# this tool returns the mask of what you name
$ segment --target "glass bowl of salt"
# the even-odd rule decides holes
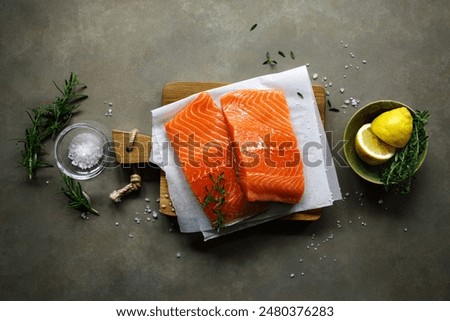
[[[85,123],[78,123],[67,127],[58,135],[55,142],[54,151],[55,158],[58,168],[66,175],[78,180],[85,180],[93,178],[100,174],[106,166],[108,162],[110,152],[108,139],[102,131],[92,125]]]

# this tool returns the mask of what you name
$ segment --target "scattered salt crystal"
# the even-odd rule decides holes
[[[116,221],[115,226],[119,226],[119,222],[117,222]]]
[[[308,63],[306,63],[306,67],[309,67],[311,65]]]
[[[133,238],[134,236],[131,234],[129,234],[129,238]]]
[[[362,63],[365,64],[368,62],[366,60],[362,60]]]
[[[345,44],[344,47],[347,48],[348,48],[348,44]]]
[[[409,230],[406,228],[404,228],[404,232],[407,232]]]
[[[323,78],[324,83],[326,80],[327,82],[327,77],[325,75]]]
[[[114,104],[111,102],[110,101],[108,105],[111,106]]]
[[[181,257],[181,253],[179,252],[177,252],[176,255],[177,258],[180,258]]]
[[[340,92],[343,93],[344,93],[345,89],[344,88],[340,88]]]
[[[290,276],[292,278],[294,278],[295,274],[293,273],[291,273]]]
[[[383,202],[383,199],[379,199],[381,200],[378,200],[378,204],[383,204],[384,200]]]
[[[344,68],[347,69],[348,69],[348,65],[345,65]]]
[[[68,150],[68,157],[73,165],[78,167],[82,169],[88,169],[94,167],[99,161],[103,155],[103,148],[101,140],[96,136],[90,133],[81,133],[74,137],[70,143]]]
[[[150,198],[147,197],[143,200],[146,202],[150,202]]]
[[[318,74],[316,73],[314,73],[312,77],[314,81],[315,80],[318,78]]]
[[[155,218],[158,218],[158,213],[155,211],[154,210],[152,214],[153,218],[157,219]]]

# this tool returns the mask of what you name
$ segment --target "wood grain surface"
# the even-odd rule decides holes
[[[165,105],[187,97],[193,94],[226,85],[229,83],[193,82],[172,82],[174,83],[169,83],[163,88],[162,99],[162,105]],[[165,172],[161,171],[160,182],[160,209],[161,213],[171,216],[176,216],[176,212],[172,205],[171,197],[169,193]],[[318,108],[323,124],[325,124],[326,93],[324,87],[319,85],[313,85],[313,89]],[[322,209],[316,209],[307,211],[295,213],[285,217],[286,220],[311,221],[319,219],[322,214]]]
[[[127,164],[148,163],[151,150],[151,136],[146,135],[137,133],[135,140],[132,146],[131,152],[126,151],[126,148],[130,139],[130,135],[131,131],[125,131],[113,129],[112,134],[114,145],[114,150],[116,161],[121,164]]]

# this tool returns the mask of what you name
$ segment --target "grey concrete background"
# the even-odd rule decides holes
[[[450,106],[449,89],[450,1],[322,1],[109,1],[1,0],[0,5],[0,30],[1,174],[2,178],[0,224],[0,299],[5,300],[422,300],[450,300],[449,138]],[[235,81],[289,69],[308,63],[310,74],[318,73],[317,83],[332,82],[329,100],[338,109],[349,96],[360,99],[360,106],[377,99],[395,99],[418,109],[428,109],[432,115],[428,129],[430,140],[429,154],[414,182],[414,190],[409,196],[399,196],[362,181],[349,168],[337,166],[343,194],[350,193],[350,197],[325,210],[321,219],[313,223],[277,221],[204,243],[200,234],[180,234],[173,220],[161,217],[155,222],[135,223],[136,211],[142,217],[146,196],[154,209],[159,188],[157,171],[147,170],[142,192],[115,206],[108,198],[108,194],[128,181],[129,172],[119,168],[107,170],[95,179],[81,183],[102,215],[86,221],[80,218],[79,213],[66,207],[68,201],[58,192],[62,184],[57,168],[40,169],[35,180],[28,182],[25,169],[17,167],[21,150],[14,139],[22,137],[29,122],[25,110],[51,101],[58,94],[51,81],[61,83],[73,70],[86,85],[88,97],[71,123],[85,120],[102,125],[110,137],[112,128],[127,129],[137,127],[149,134],[151,129],[150,109],[160,106],[163,84],[175,81]],[[331,145],[338,144],[347,121],[357,109],[351,107],[338,113],[328,112],[326,128],[332,137]],[[262,66],[267,50],[278,62],[277,67]],[[277,56],[277,50],[296,53],[296,60]],[[48,141],[45,158],[53,162],[52,141]],[[105,117],[106,102],[112,102],[113,117]],[[258,27],[250,33],[249,28],[256,23]]]

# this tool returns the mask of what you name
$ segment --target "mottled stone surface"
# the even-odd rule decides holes
[[[3,0],[0,4],[1,163],[2,189],[0,196],[0,300],[225,300],[236,299],[271,300],[450,300],[449,136],[450,108],[449,82],[450,66],[450,5],[448,1],[161,1],[59,1]],[[128,182],[130,171],[111,167],[95,179],[81,183],[102,215],[83,221],[77,211],[67,208],[67,200],[59,193],[62,183],[57,168],[40,169],[34,181],[28,181],[25,170],[16,166],[22,157],[14,139],[22,137],[30,122],[25,112],[29,108],[48,103],[58,94],[51,81],[60,84],[73,70],[88,87],[89,98],[83,102],[72,122],[87,121],[100,125],[110,137],[112,128],[127,130],[137,127],[145,134],[151,131],[150,109],[160,106],[162,85],[175,81],[235,81],[288,69],[309,63],[310,74],[318,73],[317,83],[331,83],[329,100],[340,112],[327,114],[327,125],[343,194],[349,192],[349,198],[324,211],[322,219],[313,223],[273,222],[205,243],[200,235],[179,234],[174,221],[160,215],[154,222],[146,220],[145,207],[157,208],[158,172],[147,168],[141,192],[115,205],[108,198],[108,194]],[[428,129],[430,144],[428,158],[415,178],[413,192],[407,196],[396,195],[361,180],[343,163],[339,144],[346,122],[358,108],[340,106],[351,97],[360,100],[359,106],[378,99],[395,99],[418,109],[428,109],[432,115]],[[274,68],[263,64],[267,51],[279,62]],[[53,162],[53,139],[46,143],[46,160]],[[105,117],[108,108],[112,108],[112,117]],[[279,50],[286,54],[286,59],[276,54]],[[295,61],[288,56],[291,50],[295,53]],[[133,219],[142,218],[140,225]]]

